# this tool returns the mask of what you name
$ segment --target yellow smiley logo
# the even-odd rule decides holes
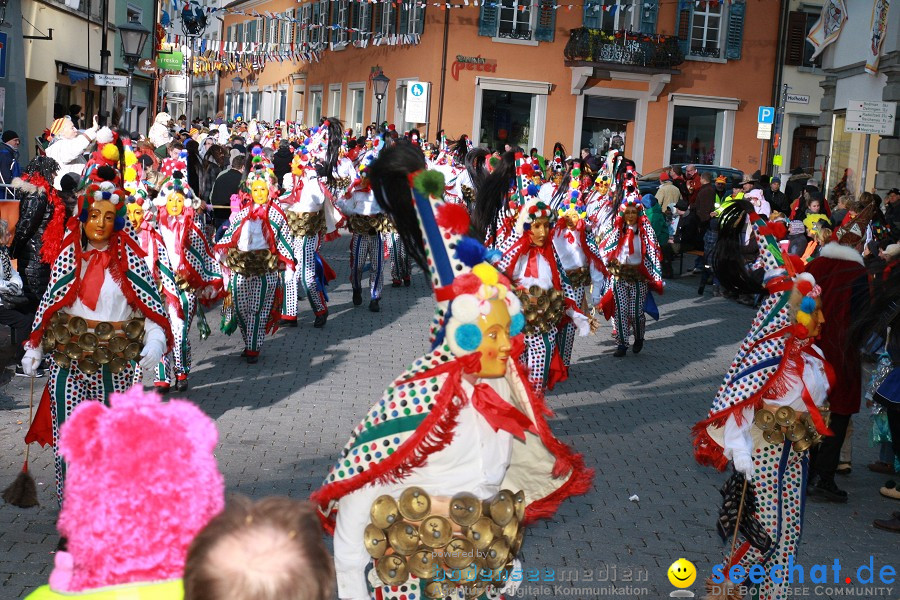
[[[668,578],[671,584],[677,588],[686,588],[691,586],[695,581],[697,572],[695,566],[689,561],[683,558],[678,558],[669,568],[667,572]]]

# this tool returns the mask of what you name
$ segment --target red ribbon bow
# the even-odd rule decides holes
[[[255,201],[252,207],[249,212],[249,217],[256,219],[268,219],[268,208],[266,204],[256,204]]]
[[[88,264],[81,282],[81,286],[79,290],[79,297],[84,305],[91,310],[95,311],[105,276],[105,271],[108,267],[111,259],[110,253],[106,250],[90,250],[84,256],[88,259]]]
[[[493,388],[485,383],[475,384],[471,399],[472,405],[485,419],[495,431],[502,429],[516,437],[525,440],[525,432],[536,433],[534,425],[528,417],[516,408],[501,398]]]
[[[629,254],[634,254],[634,240],[635,230],[630,227],[627,227],[625,244],[627,244]]]

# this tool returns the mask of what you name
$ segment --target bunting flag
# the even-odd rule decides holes
[[[872,9],[871,20],[869,31],[869,38],[866,45],[867,50],[866,53],[867,57],[865,67],[866,72],[870,74],[877,74],[881,50],[888,22],[888,13],[890,5],[890,0],[874,0]]]
[[[826,0],[822,8],[821,16],[815,24],[807,36],[807,40],[812,44],[815,50],[811,58],[818,56],[824,49],[838,38],[843,27],[847,19],[847,11],[843,0]]]

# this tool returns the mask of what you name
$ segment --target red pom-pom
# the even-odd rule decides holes
[[[804,295],[804,296],[808,294],[812,291],[813,286],[814,285],[807,280],[802,279],[797,282],[796,287],[797,291]]]
[[[452,286],[455,297],[462,294],[476,294],[481,287],[482,283],[480,279],[475,275],[470,273],[458,276],[454,279]]]
[[[456,204],[446,203],[437,208],[436,215],[436,223],[443,229],[457,235],[465,235],[469,231],[470,221],[468,213],[464,206]]]
[[[393,124],[388,125],[388,131],[394,131],[395,129],[395,125]]]
[[[785,259],[790,261],[792,267],[795,273],[803,273],[806,268],[806,262],[800,257],[796,255],[789,254],[785,254]]]

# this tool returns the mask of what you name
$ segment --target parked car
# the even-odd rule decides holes
[[[729,191],[733,184],[741,181],[744,175],[742,171],[733,168],[714,165],[706,165],[696,164],[697,172],[711,172],[713,175],[713,180],[719,175],[724,175],[728,180]],[[659,187],[659,175],[665,169],[661,168],[640,176],[638,180],[639,191],[642,196],[646,194],[655,194]],[[680,166],[683,170],[687,163],[676,163],[672,166]]]

